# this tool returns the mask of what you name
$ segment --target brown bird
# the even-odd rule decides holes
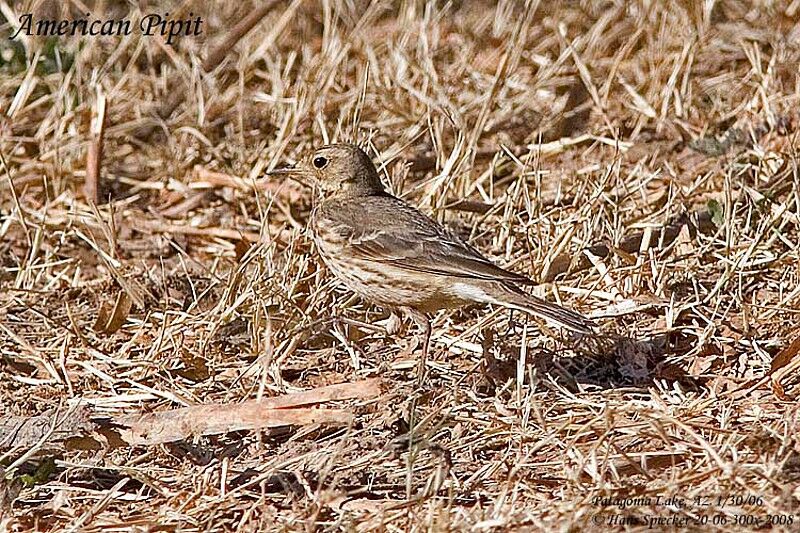
[[[421,366],[427,358],[431,332],[428,314],[440,309],[455,308],[474,303],[496,304],[526,312],[582,334],[593,334],[593,321],[575,312],[525,293],[516,285],[533,284],[529,278],[497,266],[455,233],[386,191],[370,157],[357,146],[349,144],[333,144],[320,148],[300,161],[295,167],[276,170],[269,174],[289,176],[316,189],[310,223],[314,240],[324,262],[337,278],[353,291],[368,301],[394,312],[404,312],[420,326],[424,335]]]

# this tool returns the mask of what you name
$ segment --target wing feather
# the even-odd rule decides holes
[[[373,227],[361,232],[352,231],[347,246],[353,256],[413,271],[437,275],[524,284],[535,283],[525,276],[505,270],[488,260],[477,250],[454,233],[415,209],[397,200],[391,211],[398,217],[378,228]]]

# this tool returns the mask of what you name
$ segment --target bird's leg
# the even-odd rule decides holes
[[[423,335],[422,350],[421,356],[418,364],[417,377],[417,384],[421,385],[424,380],[427,359],[429,350],[431,335],[431,326],[429,318],[423,313],[417,310],[406,307],[402,309],[421,329]]]

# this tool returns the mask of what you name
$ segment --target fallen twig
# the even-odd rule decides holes
[[[99,199],[99,190],[100,170],[102,161],[103,145],[103,138],[105,126],[106,106],[106,97],[103,91],[101,83],[97,83],[96,88],[96,100],[95,105],[92,111],[92,117],[90,129],[90,141],[88,146],[86,164],[86,173],[83,191],[85,198],[96,205]]]

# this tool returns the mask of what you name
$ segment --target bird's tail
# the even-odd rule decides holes
[[[494,303],[522,311],[562,326],[573,331],[584,334],[591,334],[595,332],[596,324],[590,319],[576,312],[528,294],[516,287],[503,284],[493,284],[493,290],[489,294]]]

